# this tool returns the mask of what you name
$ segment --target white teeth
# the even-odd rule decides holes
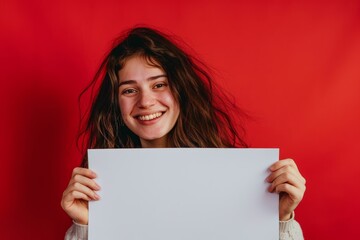
[[[163,114],[160,112],[159,112],[152,114],[148,115],[140,116],[138,118],[143,121],[147,121],[152,120],[161,116]]]

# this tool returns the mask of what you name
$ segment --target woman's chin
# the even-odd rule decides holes
[[[148,135],[146,136],[140,136],[140,140],[142,145],[142,147],[150,147],[154,148],[167,147],[167,138],[166,136],[156,135]]]

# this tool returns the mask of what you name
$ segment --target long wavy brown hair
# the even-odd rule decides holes
[[[214,82],[207,67],[203,63],[180,48],[179,43],[175,43],[174,38],[149,27],[136,27],[127,31],[114,41],[114,45],[106,56],[92,81],[81,94],[80,98],[85,92],[95,88],[97,82],[99,86],[90,108],[81,120],[82,125],[79,136],[83,141],[84,150],[94,148],[136,148],[141,146],[139,137],[130,131],[122,122],[120,109],[118,103],[119,72],[130,57],[137,55],[145,58],[150,65],[163,69],[168,78],[171,91],[180,107],[180,114],[174,127],[168,134],[168,145],[172,147],[207,147],[211,148],[228,147],[248,147],[243,138],[245,133],[241,118],[245,115]],[[87,167],[87,158],[85,152],[81,166]],[[235,122],[233,116],[237,116]]]

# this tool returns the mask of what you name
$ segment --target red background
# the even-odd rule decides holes
[[[306,239],[352,239],[358,235],[360,189],[359,185],[360,165],[359,159],[360,113],[360,1],[252,1],[237,3],[233,1],[186,1],[175,3],[168,1],[30,1],[2,0],[0,4],[0,69],[1,88],[0,93],[1,114],[0,123],[1,156],[0,239],[62,239],[70,221],[60,206],[61,195],[69,179],[72,168],[79,164],[80,155],[75,145],[75,141],[79,118],[77,96],[90,80],[112,40],[122,30],[139,23],[149,24],[179,36],[192,47],[205,62],[216,69],[218,81],[235,96],[239,104],[250,112],[254,120],[247,122],[248,140],[253,147],[280,147],[282,158],[291,157],[295,159],[301,171],[308,181],[306,196],[296,212],[296,218],[301,222]]]

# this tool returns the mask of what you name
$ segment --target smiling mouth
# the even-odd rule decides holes
[[[148,121],[158,118],[163,115],[163,112],[158,112],[156,113],[155,113],[147,115],[143,115],[137,116],[138,119],[142,121]]]

